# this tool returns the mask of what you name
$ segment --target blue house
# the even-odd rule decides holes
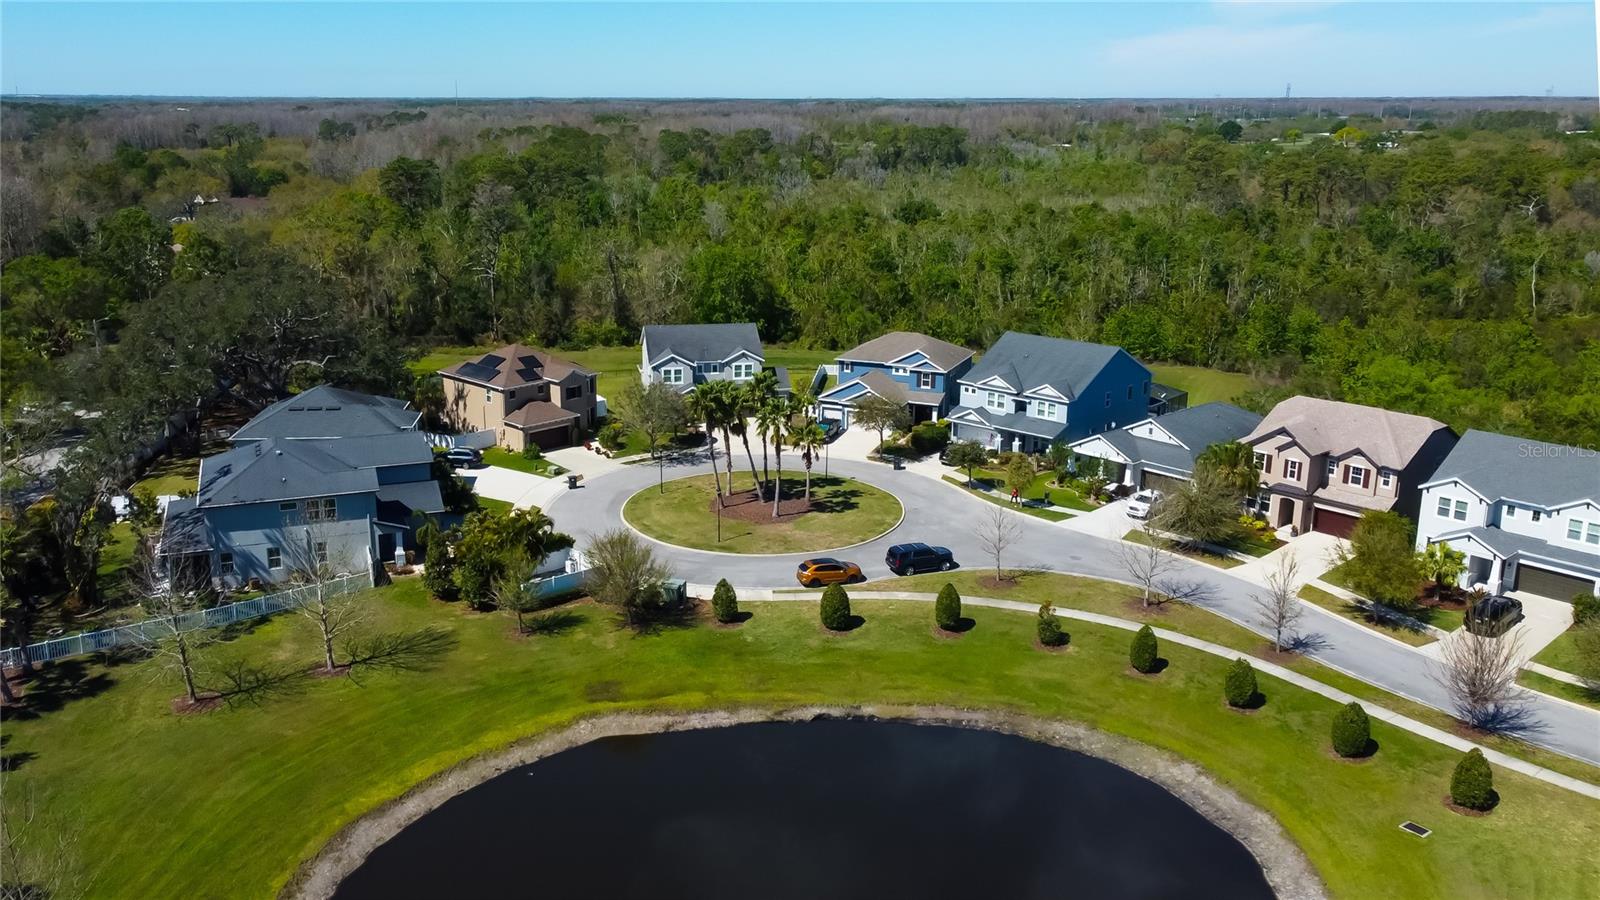
[[[952,439],[977,441],[989,449],[999,451],[1040,452],[1056,441],[1073,442],[1147,417],[1151,387],[1151,371],[1121,348],[1007,331],[959,382],[958,406],[951,412]]]
[[[750,323],[658,325],[647,326],[642,330],[640,375],[643,384],[664,383],[686,394],[700,384],[716,381],[748,382],[765,367],[764,352],[756,326]],[[791,388],[786,368],[774,368],[780,393],[788,393]]]
[[[907,406],[913,424],[943,418],[956,401],[958,380],[972,368],[973,352],[965,348],[918,333],[895,331],[866,342],[837,357],[838,384],[824,392],[818,398],[820,418],[836,420],[848,428],[854,404],[865,396],[875,395]]]
[[[168,564],[202,572],[223,589],[281,582],[314,567],[341,574],[370,571],[414,544],[414,530],[425,517],[445,512],[439,484],[433,476],[434,456],[426,435],[414,430],[417,416],[400,401],[320,388],[273,405],[234,435],[235,447],[202,460],[195,494],[168,502],[158,551]]]

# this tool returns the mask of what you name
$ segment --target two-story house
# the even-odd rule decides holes
[[[516,452],[533,445],[547,450],[573,444],[596,425],[597,373],[543,351],[513,344],[440,370],[445,396],[445,417],[456,429],[493,431],[499,445]]]
[[[1072,442],[1148,416],[1151,371],[1119,347],[1011,332],[1006,332],[959,381],[960,393],[950,417],[953,440],[974,440],[993,451],[1040,452],[1056,441]]]
[[[1109,481],[1122,483],[1133,487],[1166,490],[1191,479],[1198,456],[1214,444],[1236,441],[1248,434],[1261,422],[1261,416],[1225,402],[1211,402],[1150,417],[1137,422],[1074,442],[1069,447],[1079,456],[1099,459],[1110,465],[1104,471]]]
[[[1600,594],[1600,455],[1593,450],[1529,440],[1469,429],[1421,489],[1416,549],[1443,542],[1466,555],[1468,569],[1461,578],[1462,586],[1482,585],[1493,594],[1520,591],[1567,602],[1581,592]]]
[[[415,546],[414,530],[425,518],[445,513],[439,484],[434,477],[434,456],[427,436],[415,429],[420,415],[402,400],[369,395],[323,385],[270,405],[232,436],[233,448],[202,460],[195,494],[167,502],[158,552],[171,565],[195,568],[226,589],[285,581],[310,564],[324,564],[337,572],[362,572]]]
[[[1312,530],[1347,538],[1364,510],[1392,510],[1413,518],[1418,508],[1420,484],[1431,475],[1456,442],[1455,434],[1434,419],[1343,402],[1299,396],[1279,402],[1242,441],[1253,448],[1260,477],[1260,490],[1248,505],[1275,527],[1293,526],[1300,532]]]
[[[642,331],[640,376],[643,384],[662,383],[686,393],[701,384],[716,381],[748,382],[765,367],[765,356],[756,326],[750,323],[659,325],[645,326]],[[791,390],[787,369],[776,366],[777,388],[781,394]]]
[[[819,418],[838,420],[843,427],[849,427],[852,406],[863,397],[874,395],[906,406],[913,424],[942,418],[955,403],[958,393],[958,380],[971,369],[974,354],[965,348],[918,333],[895,331],[863,343],[837,357],[837,384],[818,397]]]

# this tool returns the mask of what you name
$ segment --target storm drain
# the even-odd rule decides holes
[[[1400,829],[1419,837],[1426,838],[1431,834],[1431,829],[1409,820],[1400,824]]]

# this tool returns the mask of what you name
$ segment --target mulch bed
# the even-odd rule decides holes
[[[1015,588],[1019,581],[1015,578],[997,578],[991,575],[978,576],[977,582],[980,587],[988,591],[1006,592]]]
[[[1299,658],[1299,654],[1290,650],[1279,651],[1269,642],[1260,647],[1252,654],[1258,658],[1277,664],[1286,666]]]
[[[947,631],[934,624],[931,629],[931,632],[936,639],[947,641],[955,641],[961,639],[965,633],[964,631]]]
[[[1147,617],[1164,617],[1168,611],[1168,603],[1154,603],[1148,606],[1144,604],[1142,597],[1129,597],[1122,605],[1124,610],[1131,618],[1140,619]]]
[[[223,704],[223,699],[220,694],[212,693],[202,693],[198,700],[192,702],[185,696],[173,698],[170,705],[173,713],[180,715],[205,714],[220,708]]]
[[[331,671],[322,665],[318,665],[308,671],[308,674],[312,677],[325,679],[343,677],[348,675],[351,667],[349,664],[337,664]],[[515,631],[515,626],[513,621],[512,630]]]
[[[771,501],[763,499],[752,489],[727,496],[721,511],[722,516],[755,524],[772,524],[795,518],[812,511],[812,503],[803,496],[779,500],[779,517],[773,518]],[[708,511],[715,515],[717,511],[718,500],[714,495],[708,503]]]
[[[1466,817],[1479,818],[1485,817],[1492,813],[1495,807],[1492,807],[1488,810],[1476,810],[1460,806],[1454,803],[1451,797],[1447,794],[1442,799],[1443,805],[1455,813]]]
[[[1062,654],[1074,652],[1075,648],[1070,642],[1054,646],[1047,646],[1035,638],[1033,644],[1036,649],[1042,652],[1053,654]]]
[[[1374,759],[1376,755],[1376,751],[1366,753],[1362,755],[1354,757],[1346,757],[1339,754],[1330,743],[1322,748],[1323,754],[1328,758],[1340,762],[1350,764],[1364,764],[1369,762]]]

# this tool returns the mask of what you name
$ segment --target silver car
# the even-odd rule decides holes
[[[1145,489],[1134,494],[1128,501],[1126,509],[1127,515],[1132,518],[1142,520],[1147,518],[1152,508],[1161,498],[1160,492],[1153,489]]]

